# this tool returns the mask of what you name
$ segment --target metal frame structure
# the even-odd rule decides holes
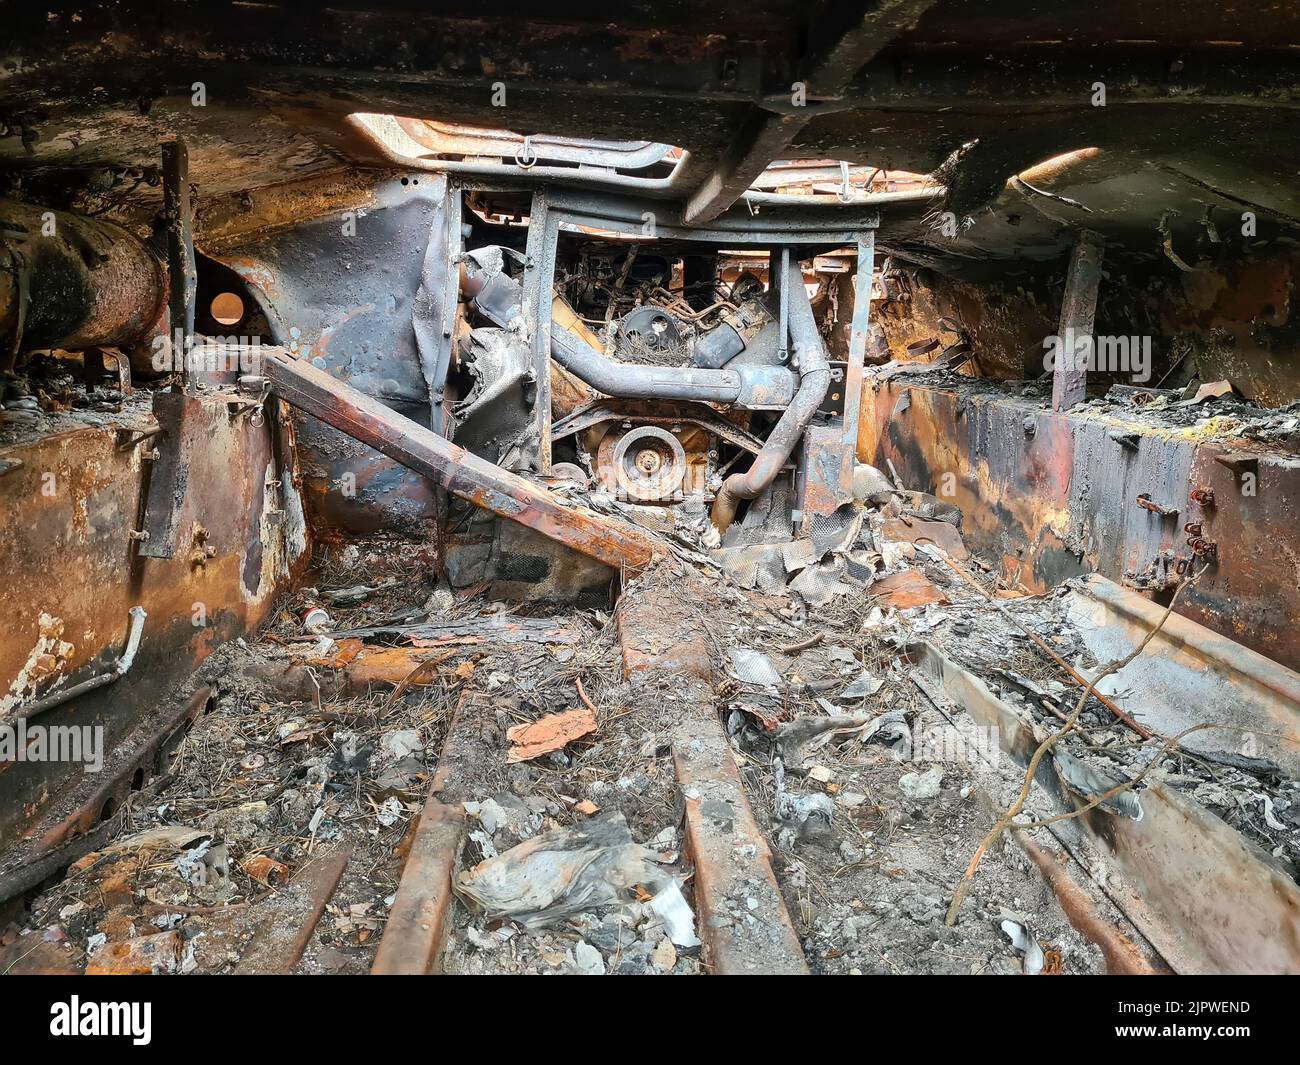
[[[841,384],[844,396],[843,414],[831,415],[826,424],[807,429],[801,479],[804,515],[826,513],[851,498],[852,468],[855,455],[858,414],[868,332],[870,290],[874,256],[874,231],[880,221],[877,212],[840,205],[831,215],[822,207],[794,211],[777,207],[754,214],[748,208],[726,212],[706,226],[685,225],[675,210],[665,218],[664,203],[608,194],[541,188],[533,193],[523,281],[523,307],[532,347],[536,385],[532,439],[537,441],[532,463],[538,473],[549,474],[551,465],[551,406],[550,399],[551,309],[559,235],[563,231],[597,231],[658,241],[670,240],[726,246],[769,247],[774,261],[787,262],[795,249],[827,245],[850,245],[857,250],[857,274],[853,321],[847,362]],[[782,327],[788,328],[788,294],[781,286]]]

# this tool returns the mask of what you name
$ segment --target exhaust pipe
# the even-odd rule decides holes
[[[800,375],[799,389],[748,470],[727,477],[711,508],[711,522],[720,534],[733,523],[740,500],[754,499],[769,487],[787,461],[795,446],[823,402],[830,380],[829,362],[804,284],[800,263],[791,261],[784,280],[789,296],[789,327]]]
[[[796,390],[793,376],[782,366],[749,365],[732,369],[711,369],[660,367],[622,363],[605,357],[575,332],[553,319],[551,327],[551,356],[554,361],[595,390],[613,398],[651,400],[678,400],[720,403],[758,409],[781,409],[792,400]],[[487,319],[502,328],[522,328],[522,293],[520,284],[502,271],[483,268],[472,253],[461,261],[461,291]]]

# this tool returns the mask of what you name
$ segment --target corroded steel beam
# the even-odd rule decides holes
[[[1058,330],[1059,343],[1053,373],[1053,411],[1063,411],[1086,401],[1087,359],[1080,359],[1076,341],[1085,338],[1092,344],[1104,245],[1098,234],[1086,231],[1081,233],[1071,255]]]
[[[190,191],[188,151],[184,141],[172,137],[162,144],[163,212],[165,225],[169,284],[169,327],[174,346],[184,349],[184,345],[177,345],[175,340],[178,330],[186,341],[193,335],[195,326],[197,289],[197,272],[192,229],[193,215]],[[197,390],[195,374],[186,367],[184,374],[184,391],[192,396]]]
[[[436,482],[461,499],[526,526],[616,569],[638,573],[667,551],[662,543],[634,526],[582,507],[567,506],[544,488],[467,451],[308,363],[275,349],[264,360],[265,373],[277,396]]]
[[[753,108],[717,167],[706,175],[689,196],[683,210],[683,221],[690,226],[710,222],[731,207],[775,160],[779,160],[816,114],[816,100],[827,97],[838,98],[853,80],[855,74],[903,32],[912,27],[936,0],[883,0],[860,14],[853,11],[838,25],[833,17],[819,20],[799,66],[801,78],[791,85],[791,110],[784,114]],[[805,98],[795,104],[794,89],[801,86]],[[807,97],[813,97],[814,107],[807,107]]]

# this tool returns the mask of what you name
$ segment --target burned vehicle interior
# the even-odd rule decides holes
[[[102,974],[1297,974],[1300,964],[1300,134],[1296,119],[1300,10],[1134,0],[630,3],[608,12],[577,3],[120,3],[9,10],[0,80],[0,972]]]

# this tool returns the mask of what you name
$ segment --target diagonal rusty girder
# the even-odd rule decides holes
[[[279,349],[264,356],[264,371],[276,396],[439,484],[457,497],[528,527],[616,569],[634,573],[643,570],[668,551],[661,542],[636,526],[582,507],[567,506],[545,488],[469,452],[310,364]]]
[[[779,159],[818,112],[818,107],[801,107],[781,112],[758,106],[753,108],[715,169],[703,176],[687,198],[681,217],[686,225],[700,225],[715,219],[733,205],[774,160]],[[921,18],[937,0],[878,0],[866,5],[827,41],[812,40],[803,59],[803,79],[810,99],[835,99],[844,91],[858,71]]]

